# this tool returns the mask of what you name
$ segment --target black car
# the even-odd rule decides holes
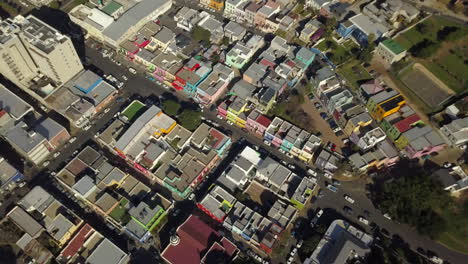
[[[320,115],[321,118],[325,120],[328,119],[328,115],[324,112],[321,112]]]
[[[334,129],[338,127],[338,126],[334,120],[330,120],[328,123],[331,129]]]
[[[353,211],[352,208],[348,207],[349,206],[344,206],[343,209],[344,212],[350,215],[352,215]]]

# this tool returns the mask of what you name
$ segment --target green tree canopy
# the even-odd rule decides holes
[[[209,43],[210,41],[211,36],[211,32],[199,26],[195,26],[193,29],[191,34],[193,38],[197,41],[201,41]]]
[[[162,110],[168,115],[172,116],[176,116],[178,113],[181,107],[179,103],[173,100],[167,100],[163,102],[162,106]]]
[[[191,131],[193,131],[200,126],[201,122],[201,112],[192,110],[185,110],[179,115],[178,119],[180,124],[185,128]]]

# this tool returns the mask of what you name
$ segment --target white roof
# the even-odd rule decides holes
[[[93,8],[91,11],[90,15],[88,17],[89,19],[98,24],[103,28],[107,28],[108,26],[114,22],[114,19],[110,16],[106,14],[100,10],[96,8]]]
[[[259,153],[253,149],[247,146],[241,153],[240,156],[243,157],[252,163],[256,166],[258,165],[261,160],[260,155],[260,153]]]

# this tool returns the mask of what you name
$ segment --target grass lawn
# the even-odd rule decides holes
[[[372,77],[362,65],[360,65],[360,61],[357,60],[353,60],[339,67],[337,71],[340,74],[347,80],[348,85],[349,85],[354,89],[358,89],[360,81],[368,79],[372,79]]]
[[[19,13],[17,9],[13,7],[8,3],[1,1],[0,2],[0,9],[2,9],[6,12],[8,13],[13,17],[17,15],[19,14],[17,13]]]
[[[347,41],[341,44],[341,45],[332,39],[324,39],[319,43],[314,46],[314,48],[316,48],[323,52],[326,52],[330,54],[327,54],[327,55],[331,61],[335,64],[340,64],[344,62],[349,59],[352,55],[350,51],[353,47],[357,47],[358,46],[351,41]]]
[[[457,214],[446,209],[447,212],[440,214],[447,221],[447,231],[443,233],[437,240],[438,241],[453,250],[466,254],[468,253],[468,218],[465,213],[459,213]]]
[[[423,34],[421,33],[414,27],[400,35],[396,39],[397,42],[401,44],[404,48],[408,49],[425,38],[437,42],[437,32],[445,26],[455,26],[460,28],[468,33],[468,30],[464,26],[460,24],[441,17],[433,16],[422,22],[422,24],[426,25],[427,31]]]
[[[119,205],[114,208],[110,213],[109,216],[113,218],[115,220],[119,222],[121,221],[123,217],[126,213],[126,209],[125,207],[128,202],[128,200],[126,199],[122,199],[119,204]]]
[[[396,41],[400,43],[404,48],[408,49],[419,42],[426,38],[434,42],[438,42],[437,37],[437,32],[445,26],[452,26],[460,28],[464,33],[462,39],[455,41],[445,41],[435,54],[429,58],[425,59],[417,59],[417,61],[424,65],[429,70],[438,78],[454,91],[459,94],[468,90],[468,75],[465,73],[468,72],[468,65],[464,62],[468,61],[468,51],[467,47],[468,41],[468,30],[465,26],[449,20],[439,17],[432,16],[421,23],[427,26],[424,33],[420,33],[415,27],[397,37]]]
[[[323,40],[314,46],[314,48],[315,48],[321,51],[326,51],[327,49],[326,44],[326,40],[323,39]]]
[[[145,105],[142,103],[138,101],[133,101],[122,113],[122,115],[126,116],[128,120],[128,121],[132,121],[136,116],[141,109],[144,108]]]

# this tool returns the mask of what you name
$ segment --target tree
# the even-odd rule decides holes
[[[192,36],[196,41],[200,41],[208,43],[210,42],[211,34],[211,32],[199,26],[195,26],[192,31]]]
[[[426,24],[422,23],[418,23],[415,27],[416,31],[417,31],[422,34],[427,34],[429,31],[428,26]]]
[[[185,110],[179,115],[178,119],[180,124],[185,128],[191,131],[193,131],[200,126],[201,122],[201,114],[199,111],[189,110]]]
[[[57,1],[52,1],[49,5],[50,8],[55,9],[59,9],[61,4]]]
[[[316,248],[320,241],[322,237],[318,234],[314,234],[305,240],[303,245],[301,248],[302,253],[305,255],[310,255]]]
[[[179,103],[175,101],[171,100],[167,100],[163,102],[162,106],[162,110],[168,115],[172,116],[176,116],[178,113],[181,107]]]

